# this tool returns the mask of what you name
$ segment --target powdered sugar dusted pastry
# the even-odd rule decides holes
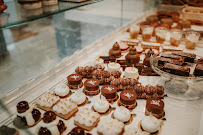
[[[84,88],[85,86],[84,90],[84,93],[89,96],[93,96],[99,94],[100,93],[100,89],[99,88],[100,81],[96,79],[88,79],[84,82]]]
[[[46,111],[48,111],[52,110],[52,107],[58,102],[60,98],[59,97],[52,94],[48,92],[44,94],[39,98],[38,98],[36,102],[36,106]]]
[[[125,90],[121,92],[120,95],[120,101],[119,99],[118,104],[125,107],[129,109],[134,109],[137,105],[136,98],[137,100],[137,95],[134,91],[130,90]]]
[[[84,93],[80,90],[77,91],[70,96],[70,100],[78,105],[81,105],[85,103],[86,101],[86,97]]]
[[[128,78],[138,79],[139,76],[138,69],[134,67],[127,67],[125,70],[124,75],[127,79]]]
[[[107,101],[111,102],[115,102],[118,98],[117,92],[117,88],[115,86],[111,85],[104,85],[101,89],[101,95],[103,95],[106,99]]]
[[[123,122],[121,122],[116,119],[109,118],[107,119],[103,119],[99,122],[97,127],[97,131],[99,135],[121,135],[124,131],[124,126]]]
[[[58,119],[59,118],[57,118],[55,113],[51,111],[48,111],[44,113],[43,120],[39,125],[38,127],[37,125],[36,131],[38,135],[61,135],[66,129],[66,127],[63,121]]]
[[[99,113],[106,113],[108,111],[110,106],[109,103],[104,96],[101,96],[101,99],[96,101],[93,106],[95,111],[97,111]]]
[[[117,70],[115,71],[120,71],[120,67],[121,67],[119,63],[112,62],[108,64],[108,70],[110,71],[112,71]]]
[[[131,112],[127,109],[124,107],[122,106],[118,108],[114,111],[114,118],[118,119],[120,121],[124,122],[128,122],[130,120],[131,116]]]
[[[54,104],[53,110],[57,115],[65,119],[68,119],[74,114],[78,111],[78,107],[77,104],[76,104],[72,102],[67,99],[61,99],[55,106]]]
[[[138,129],[133,128],[129,128],[126,130],[125,131],[123,135],[150,135],[150,133],[148,132],[142,131]]]
[[[28,104],[28,102],[24,101],[22,101],[18,103],[16,107],[17,107],[17,119],[18,119],[23,122],[26,126],[31,127],[37,124],[41,119],[41,114],[39,110],[34,108],[33,106]]]
[[[57,85],[55,89],[55,94],[61,98],[69,97],[67,96],[70,94],[70,90],[66,84],[62,83],[61,83]]]
[[[143,117],[145,118],[141,121],[141,126],[143,130],[151,133],[155,133],[156,132],[160,129],[161,125],[161,120],[160,120],[155,117],[151,115],[147,116]]]
[[[82,77],[80,74],[72,74],[67,77],[68,83],[69,88],[72,89],[77,89],[82,87],[83,86]]]
[[[101,58],[96,58],[95,60],[94,58],[94,63],[95,65],[99,65],[103,66],[104,64],[104,60]]]
[[[77,113],[76,114],[74,121],[74,124],[80,127],[89,131],[91,130],[96,126],[100,119],[100,114],[88,108],[85,108],[81,110]]]

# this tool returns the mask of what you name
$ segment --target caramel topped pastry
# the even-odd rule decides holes
[[[24,123],[26,125],[24,126],[31,127],[37,124],[41,119],[41,114],[39,110],[34,108],[31,104],[30,106],[27,101],[22,101],[18,103],[16,107],[17,109],[17,119],[18,119]],[[15,126],[15,123],[14,124]]]
[[[40,124],[36,129],[37,134],[40,135],[61,135],[66,129],[66,127],[63,121],[58,119],[59,118],[57,118],[55,113],[51,111],[47,111],[46,113],[45,111],[43,118],[43,122],[41,123]]]
[[[110,48],[109,55],[109,56],[113,56],[113,57],[117,58],[121,57],[121,50],[119,44],[116,42],[113,46],[111,50]]]

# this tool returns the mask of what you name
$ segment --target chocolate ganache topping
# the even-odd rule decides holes
[[[55,113],[51,111],[48,111],[44,113],[44,115],[43,119],[44,123],[49,123],[55,120],[56,118],[56,114]]]
[[[18,103],[16,107],[17,107],[17,109],[18,113],[22,113],[26,112],[29,108],[29,106],[28,102],[24,101],[22,101]]]

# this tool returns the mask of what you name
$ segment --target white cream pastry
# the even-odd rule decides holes
[[[33,117],[32,112],[34,108],[32,105],[29,105],[29,109],[22,113],[18,113],[18,111],[16,115],[21,117],[25,117],[26,121],[28,126],[33,126],[35,123],[35,121]]]
[[[44,121],[42,120],[43,121],[39,123],[36,128],[36,132],[38,135],[38,132],[41,127],[46,128],[50,131],[52,135],[60,135],[60,133],[57,126],[59,122],[59,120],[57,116],[56,119],[53,121],[49,123],[42,122]]]
[[[160,128],[161,124],[161,120],[158,119],[152,115],[148,115],[150,116],[145,116],[145,118],[141,121],[141,125],[142,129],[148,132],[153,133],[157,132]]]
[[[127,79],[128,78],[138,79],[139,76],[138,69],[134,67],[127,67],[125,70],[124,75]]]
[[[115,118],[123,122],[128,122],[130,120],[131,116],[131,112],[126,108],[122,106],[121,106],[115,110],[114,113],[114,118]]]
[[[78,105],[79,105],[83,104],[86,100],[86,95],[80,90],[77,91],[70,96],[70,100]]]
[[[106,119],[99,120],[101,121],[98,123],[97,130],[98,132],[104,135],[120,135],[124,129],[124,123],[117,120],[117,119],[108,118]]]
[[[104,60],[101,58],[96,58],[95,60],[94,58],[94,63],[95,65],[99,65],[103,66],[104,64]]]
[[[77,108],[77,104],[76,104],[72,102],[67,99],[61,99],[55,106],[54,104],[53,111],[54,111],[61,114],[65,115],[72,111],[73,109]]]
[[[69,88],[66,84],[62,83],[61,83],[57,85],[55,89],[55,94],[61,97],[65,97],[66,96],[70,93],[70,89]]]
[[[112,62],[108,64],[108,70],[110,71],[112,71],[117,70],[115,71],[120,71],[120,67],[121,67],[119,63]]]
[[[99,112],[100,113],[104,113],[108,111],[106,110],[108,110],[110,106],[109,103],[104,96],[101,95],[101,99],[96,101],[93,106],[95,111]]]
[[[59,101],[57,100],[61,99],[59,97],[52,94],[48,92],[44,94],[35,102],[39,105],[45,107],[51,107],[57,102]]]
[[[81,124],[83,124],[88,127],[94,126],[92,125],[100,118],[100,114],[96,112],[95,112],[92,110],[88,108],[85,108],[81,110],[77,113],[76,114],[74,118],[75,121]]]
[[[143,131],[133,128],[132,128],[125,130],[125,131],[123,135],[150,135],[150,133],[148,132]]]

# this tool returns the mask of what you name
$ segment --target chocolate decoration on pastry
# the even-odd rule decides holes
[[[101,95],[103,95],[107,100],[107,101],[115,99],[117,96],[117,88],[115,86],[111,85],[104,85],[101,89]]]
[[[130,48],[129,52],[125,57],[128,63],[134,64],[139,63],[140,59],[140,57],[138,53],[137,52],[135,47],[131,47],[133,48]]]
[[[72,131],[67,135],[85,135],[85,133],[84,129],[83,129],[80,127],[76,127],[72,129]]]
[[[113,56],[113,57],[117,58],[121,57],[121,50],[119,44],[116,42],[113,46],[111,50],[110,48],[109,55],[109,56]]]
[[[67,77],[68,83],[68,85],[70,89],[74,89],[81,88],[83,86],[82,77],[80,74],[72,74]]]
[[[75,72],[78,74],[82,75],[83,78],[92,78],[92,72],[95,70],[100,70],[98,69],[102,70],[105,68],[100,65],[96,65],[94,66],[90,66],[80,67],[80,66],[75,69]]]
[[[44,124],[45,123],[49,123],[55,120],[56,118],[56,114],[52,111],[46,111],[44,114],[43,119]]]
[[[16,107],[17,107],[18,114],[19,113],[23,113],[29,109],[29,105],[28,102],[24,101],[22,101],[18,103]]]
[[[93,96],[99,94],[100,92],[99,86],[100,82],[98,79],[87,79],[84,83],[84,88],[85,86],[84,90],[84,92],[86,95]]]
[[[130,90],[125,90],[121,92],[120,95],[120,102],[126,105],[131,105],[136,103],[137,95],[134,91]]]

